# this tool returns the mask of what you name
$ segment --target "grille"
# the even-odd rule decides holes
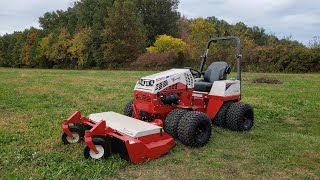
[[[146,101],[147,102],[151,102],[151,97],[150,97],[146,95],[138,94],[136,96],[136,100]]]
[[[185,73],[185,77],[187,84],[188,85],[193,87],[194,85],[194,79],[192,75],[188,73]]]
[[[174,90],[178,89],[178,84],[177,83],[175,84],[170,86],[164,89],[164,91],[167,91]]]
[[[166,80],[162,82],[158,84],[157,83],[155,90],[158,91],[159,91],[164,88],[168,85],[168,81]]]

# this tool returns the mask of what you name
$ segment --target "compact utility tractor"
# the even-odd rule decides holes
[[[211,128],[212,124],[236,131],[247,131],[252,128],[254,119],[252,106],[240,102],[241,98],[241,69],[240,38],[231,36],[227,37],[214,38],[209,41],[206,47],[199,70],[189,68],[173,69],[145,77],[138,80],[134,89],[134,99],[128,102],[124,109],[124,115],[112,112],[108,112],[92,114],[86,117],[82,116],[80,112],[75,112],[71,117],[64,121],[62,126],[64,132],[62,139],[65,144],[75,143],[79,142],[84,138],[86,145],[84,152],[85,158],[90,158],[97,159],[104,158],[116,153],[122,157],[136,163],[140,163],[149,160],[158,158],[174,147],[175,143],[174,139],[178,140],[189,147],[200,147],[205,145],[209,140],[211,136]],[[234,40],[236,44],[237,79],[227,80],[227,75],[231,70],[231,66],[224,62],[213,62],[204,72],[203,70],[207,60],[209,49],[211,44],[221,40]]]

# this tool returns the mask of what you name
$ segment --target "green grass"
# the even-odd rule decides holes
[[[121,113],[124,105],[132,98],[134,84],[139,77],[151,74],[154,72],[94,71],[39,70],[0,69],[0,177],[7,179],[20,179],[24,178],[43,179],[47,178],[58,179],[108,179],[113,178],[138,179],[215,179],[219,178],[232,179],[267,179],[271,178],[282,179],[292,178],[296,179],[320,179],[320,74],[266,74],[270,77],[277,78],[285,83],[276,85],[266,84],[255,84],[248,82],[243,82],[243,101],[253,105],[255,112],[255,125],[251,132],[240,133],[214,127],[212,139],[209,144],[202,148],[196,149],[190,149],[178,142],[176,147],[167,155],[159,159],[138,165],[122,160],[117,156],[102,161],[84,160],[82,150],[83,144],[64,146],[61,141],[61,121],[77,110],[87,114],[112,110]],[[264,74],[244,73],[243,78],[253,78]]]

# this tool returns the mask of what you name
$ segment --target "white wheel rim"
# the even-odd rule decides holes
[[[104,148],[100,145],[95,145],[96,149],[97,149],[98,153],[96,153],[92,150],[90,149],[89,155],[90,153],[91,158],[95,159],[99,159],[103,157],[104,153]]]
[[[73,144],[78,142],[80,138],[80,135],[78,133],[74,132],[72,132],[72,136],[74,137],[70,138],[69,136],[66,137],[67,141],[71,144]]]

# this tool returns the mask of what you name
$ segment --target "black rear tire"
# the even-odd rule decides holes
[[[84,151],[84,156],[87,160],[89,158],[96,159],[101,159],[106,158],[110,156],[111,156],[111,151],[110,142],[107,142],[105,139],[101,138],[95,137],[91,139],[93,143],[96,147],[99,152],[96,154],[87,146],[85,146]],[[100,153],[102,154],[99,154]]]
[[[69,136],[65,133],[63,133],[62,138],[62,142],[65,144],[70,144],[81,143],[79,142],[83,141],[84,136],[84,132],[81,128],[76,126],[71,126],[73,127],[69,127],[69,129],[73,135],[73,138],[67,137]]]
[[[228,102],[224,102],[224,103],[216,115],[213,120],[213,124],[217,126],[224,127],[226,127],[226,118],[227,112],[230,107],[234,102],[230,101],[226,101]]]
[[[168,114],[164,122],[164,128],[165,132],[166,132],[174,138],[177,139],[178,137],[178,129],[179,123],[183,115],[189,111],[185,109],[174,109]]]
[[[247,131],[251,129],[254,123],[254,115],[253,108],[249,105],[244,103],[238,102],[232,104],[227,112],[226,124],[228,129],[235,131]]]
[[[208,143],[209,140],[211,136],[211,121],[207,115],[205,113],[193,111],[190,111],[185,114],[180,121],[178,129],[178,135],[181,142],[186,145],[190,147],[199,147],[203,146]]]
[[[124,115],[129,117],[133,117],[134,113],[133,112],[133,108],[134,100],[131,100],[125,105],[124,110],[124,114],[123,112]]]

